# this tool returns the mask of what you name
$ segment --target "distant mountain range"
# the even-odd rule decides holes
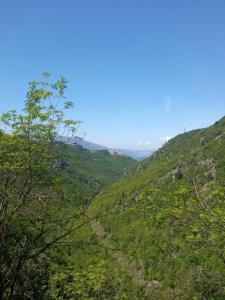
[[[67,144],[73,145],[79,145],[86,149],[94,151],[101,150],[108,150],[110,153],[115,154],[123,155],[131,157],[137,160],[141,160],[151,156],[152,155],[154,151],[152,150],[146,150],[126,149],[121,149],[111,148],[84,140],[83,138],[75,136],[76,137],[69,138],[62,136],[58,136],[56,140],[64,142]]]

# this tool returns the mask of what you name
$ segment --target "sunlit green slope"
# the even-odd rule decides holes
[[[138,300],[142,299],[142,291],[132,283],[126,271],[119,266],[113,258],[109,255],[107,250],[101,243],[91,228],[91,224],[87,219],[87,206],[96,194],[105,189],[108,185],[124,176],[127,176],[132,170],[137,168],[138,163],[131,158],[123,156],[112,155],[107,151],[90,151],[78,146],[70,146],[63,144],[59,144],[60,149],[65,153],[67,158],[60,163],[59,167],[63,175],[63,179],[64,201],[60,201],[55,208],[56,212],[60,212],[59,220],[64,212],[66,219],[75,210],[78,217],[71,221],[72,227],[78,228],[62,240],[51,250],[49,256],[51,260],[48,292],[51,299],[103,299],[107,300],[118,299],[127,299]],[[62,230],[65,224],[62,220]]]
[[[160,149],[149,159],[142,162],[133,175],[123,179],[112,185],[104,192],[97,196],[90,206],[91,213],[96,216],[109,234],[114,245],[120,249],[128,259],[136,262],[136,266],[141,270],[146,281],[146,293],[150,299],[225,299],[225,146],[225,117],[208,128],[196,130],[179,135],[170,141]]]

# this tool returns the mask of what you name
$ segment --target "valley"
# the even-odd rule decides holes
[[[115,279],[116,293],[111,299],[122,299],[120,294],[122,290],[124,299],[195,299],[223,299],[224,257],[224,220],[223,207],[225,196],[224,184],[225,172],[225,117],[208,128],[196,130],[182,134],[168,142],[148,159],[144,160],[123,178],[107,187],[91,200],[86,213],[90,220],[87,231],[81,230],[79,237],[80,242],[88,239],[95,240],[95,245],[86,246],[90,252],[97,251],[97,257],[108,263],[107,273],[112,272],[111,267],[117,269],[122,279],[122,286]],[[89,263],[97,262],[89,257]],[[81,250],[79,259],[85,254]],[[127,275],[129,279],[125,284],[124,280]]]
[[[69,108],[73,105],[62,96],[66,84],[65,79],[61,77],[54,84],[43,81],[30,83],[22,115],[13,110],[1,115],[2,128],[0,132],[0,264],[0,299],[92,300],[97,299],[114,300],[222,300],[225,296],[225,217],[224,212],[225,188],[225,116],[207,128],[198,129],[180,134],[169,140],[149,157],[139,161],[120,153],[106,149],[87,149],[64,138],[59,140],[56,129],[63,125],[68,134],[76,132],[77,120],[63,120],[64,113],[56,108],[51,101],[49,107],[44,104],[49,95],[54,99],[62,99],[65,108]]]

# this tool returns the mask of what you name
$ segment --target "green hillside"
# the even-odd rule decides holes
[[[60,210],[60,217],[68,218],[73,210],[79,216],[69,222],[77,229],[64,239],[51,250],[49,254],[50,259],[49,264],[48,287],[48,291],[47,295],[52,299],[137,299],[142,299],[142,291],[131,282],[129,275],[108,253],[107,248],[103,246],[93,231],[91,226],[92,222],[88,219],[87,207],[96,194],[100,193],[109,185],[130,173],[137,168],[138,164],[134,159],[124,156],[112,155],[106,150],[90,151],[78,146],[72,146],[59,143],[59,152],[66,154],[66,159],[61,161],[60,166],[63,180],[62,184],[64,192],[64,202],[59,201],[55,208],[56,212]],[[63,230],[64,223],[64,220],[61,224]]]
[[[98,195],[91,205],[90,210],[91,214],[95,215],[108,234],[113,245],[121,250],[126,258],[133,263],[143,275],[144,280],[143,289],[148,299],[225,299],[225,216],[224,211],[225,193],[225,118],[225,117],[208,128],[196,130],[179,135],[171,140],[160,149],[149,159],[143,161],[134,174],[110,186],[105,192]]]
[[[119,179],[128,173],[132,169],[137,167],[138,162],[131,158],[126,156],[116,155],[111,155],[107,150],[101,150],[91,151],[79,146],[72,146],[63,144],[59,144],[62,152],[67,154],[67,159],[61,162],[61,167],[63,174],[64,181],[63,185],[68,196],[72,194],[76,199],[76,201],[81,201],[84,205],[88,204],[91,199],[106,187]]]

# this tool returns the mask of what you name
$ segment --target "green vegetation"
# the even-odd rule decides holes
[[[35,82],[30,82],[23,111],[19,113],[13,110],[1,115],[2,130],[0,137],[0,255],[0,299],[21,298],[22,293],[26,299],[27,286],[36,286],[37,294],[40,299],[48,276],[43,277],[46,272],[47,259],[44,254],[54,243],[73,230],[70,224],[65,224],[63,231],[59,231],[59,226],[54,220],[59,218],[55,208],[62,200],[61,185],[61,178],[58,166],[59,157],[55,147],[54,138],[59,127],[63,127],[68,134],[75,132],[76,121],[64,119],[63,110],[71,108],[73,104],[64,98],[64,92],[67,82],[63,77],[53,83],[45,81],[49,75],[45,72],[43,81]],[[34,276],[38,273],[42,276]]]
[[[129,157],[117,155],[111,155],[107,150],[90,151],[85,149],[80,146],[72,146],[61,144],[62,151],[67,154],[67,159],[62,162],[62,168],[64,179],[64,186],[69,195],[76,195],[76,203],[80,198],[80,203],[87,205],[94,196],[111,184],[129,173],[131,169],[137,168],[138,162]]]
[[[196,130],[179,135],[171,140],[149,158],[139,164],[131,158],[111,155],[108,151],[89,151],[77,146],[67,145],[54,140],[60,130],[65,129],[69,139],[76,131],[76,121],[64,119],[64,110],[72,107],[72,103],[66,100],[64,93],[66,82],[63,77],[51,84],[46,80],[30,83],[23,112],[19,114],[13,110],[1,116],[2,125],[0,135],[0,299],[44,299],[53,300],[70,299],[90,300],[137,299],[218,300],[225,299],[225,216],[224,212],[225,192],[225,116],[209,128]]]
[[[70,236],[67,240],[62,243],[50,253],[51,259],[51,268],[48,289],[48,294],[51,299],[85,299],[89,300],[98,299],[105,299],[109,300],[114,299],[133,299],[135,300],[142,299],[142,293],[137,286],[133,285],[125,270],[120,267],[114,259],[109,256],[108,249],[101,244],[88,223],[80,228],[74,235]]]
[[[135,175],[125,179],[109,187],[107,191],[97,196],[90,209],[92,213],[98,217],[105,230],[110,234],[113,245],[123,250],[124,255],[130,260],[135,262],[136,266],[143,274],[145,281],[145,292],[150,299],[225,299],[225,220],[224,211],[225,191],[224,187],[225,173],[225,117],[207,129],[197,130],[180,135],[170,141],[153,155],[150,159],[143,161]]]
[[[56,143],[55,138],[61,129],[70,138],[76,131],[76,121],[64,119],[64,110],[72,107],[72,102],[66,100],[64,93],[67,82],[63,77],[53,83],[46,81],[49,75],[45,73],[43,80],[30,82],[24,108],[21,114],[13,110],[1,115],[0,150],[0,299],[101,299],[124,298],[127,293],[133,293],[133,287],[127,281],[127,276],[106,253],[91,232],[89,225],[90,219],[87,215],[87,204],[94,195],[128,171],[129,167],[135,167],[137,163],[128,157],[112,156],[107,152],[103,151],[92,153],[79,147],[67,146],[61,143]]]

